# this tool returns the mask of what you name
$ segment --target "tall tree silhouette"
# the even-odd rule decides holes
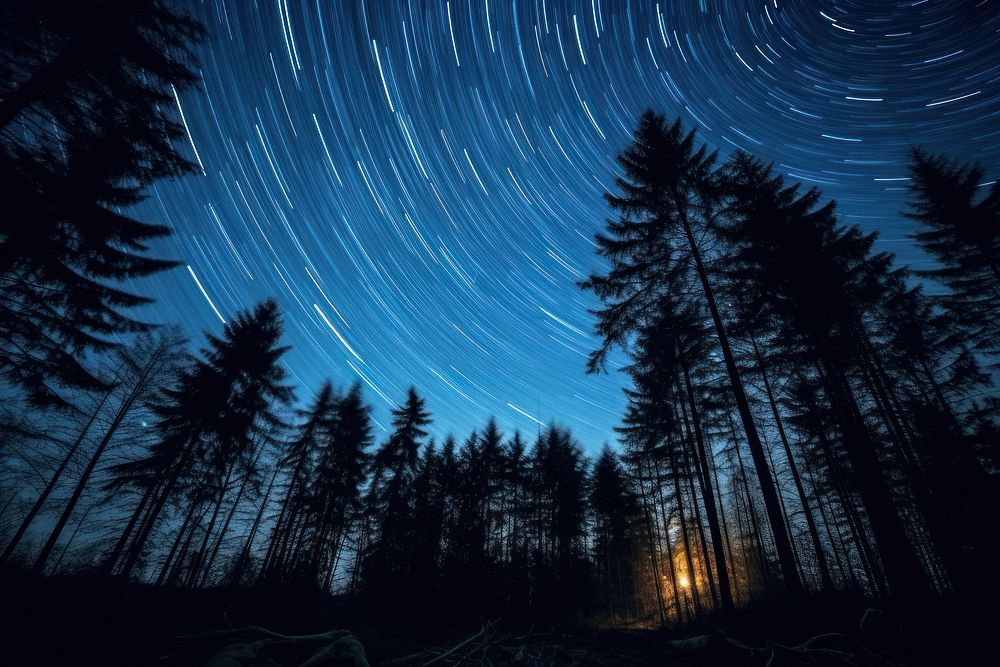
[[[536,511],[536,535],[532,603],[541,613],[563,618],[584,607],[589,591],[588,573],[583,542],[585,532],[586,504],[586,470],[582,452],[569,431],[551,424],[540,436],[532,452],[533,498]]]
[[[43,570],[50,555],[98,465],[123,423],[137,405],[151,398],[157,387],[176,371],[179,363],[183,358],[181,351],[187,342],[176,330],[169,330],[156,336],[144,335],[130,347],[120,349],[112,358],[114,363],[118,364],[117,403],[102,436],[79,477],[72,493],[36,560],[33,567],[37,571]]]
[[[375,535],[364,556],[365,587],[377,601],[406,587],[406,575],[412,566],[411,551],[414,538],[412,515],[415,509],[411,504],[414,481],[418,467],[420,449],[429,433],[423,428],[431,423],[430,415],[425,408],[425,402],[412,386],[408,389],[405,402],[392,413],[394,430],[388,439],[376,452],[373,459],[370,486],[366,495],[367,513],[374,524]]]
[[[160,400],[151,406],[158,419],[156,427],[162,437],[143,458],[114,467],[117,483],[137,485],[144,490],[140,503],[109,559],[113,567],[131,536],[131,545],[120,571],[127,577],[143,552],[149,537],[164,509],[186,487],[200,491],[189,506],[188,517],[194,516],[197,502],[205,502],[204,487],[223,477],[245,456],[251,443],[258,438],[271,439],[275,430],[284,425],[274,410],[292,399],[291,389],[282,383],[284,371],[278,361],[288,348],[280,345],[282,326],[276,302],[267,300],[250,311],[242,312],[224,326],[223,337],[207,335],[207,344],[192,367],[183,371],[174,386],[165,389]],[[216,486],[215,493],[226,491]]]
[[[195,82],[191,44],[203,35],[200,25],[154,1],[107,0],[95,3],[5,2],[0,55],[0,180],[8,186],[8,206],[0,231],[0,372],[37,404],[65,406],[59,386],[107,389],[84,360],[85,353],[113,348],[112,334],[145,329],[146,325],[121,311],[150,300],[107,284],[111,281],[149,275],[175,264],[145,256],[147,242],[170,232],[166,227],[140,221],[122,212],[142,199],[145,187],[157,180],[192,173],[196,167],[175,148],[184,133],[169,85],[185,89]]]
[[[320,451],[310,494],[315,505],[315,515],[313,521],[313,551],[311,559],[320,575],[320,582],[324,590],[329,591],[334,574],[340,561],[345,542],[361,506],[360,488],[366,477],[369,456],[368,451],[373,439],[369,408],[363,401],[360,384],[355,383],[337,403],[328,427],[329,432]],[[424,461],[429,475],[433,475],[434,461]]]
[[[588,370],[599,371],[610,348],[624,344],[642,323],[663,284],[679,272],[692,272],[710,316],[762,492],[765,508],[786,586],[794,593],[802,588],[767,458],[757,430],[722,315],[718,305],[699,237],[713,222],[718,212],[718,190],[713,169],[716,157],[697,144],[694,131],[685,133],[679,120],[667,128],[663,117],[647,110],[641,117],[633,141],[618,158],[625,175],[615,180],[620,194],[609,194],[605,198],[620,217],[607,223],[607,234],[597,234],[598,252],[612,264],[606,275],[593,275],[581,285],[593,291],[605,304],[598,312],[597,332],[603,339],[602,347],[591,356]]]
[[[284,446],[285,451],[278,462],[278,470],[287,472],[285,480],[278,488],[283,492],[279,513],[270,535],[269,543],[257,580],[283,581],[296,566],[293,555],[297,550],[301,555],[302,539],[297,537],[303,533],[310,522],[307,514],[311,508],[311,496],[314,475],[321,449],[327,444],[338,403],[338,399],[330,382],[323,382],[309,408],[298,410],[297,415],[301,420],[294,435]]]
[[[589,484],[590,494],[589,502],[594,518],[595,527],[593,557],[597,583],[597,607],[602,608],[612,622],[621,622],[639,616],[639,602],[637,598],[636,554],[641,535],[638,501],[630,486],[618,457],[605,445],[593,465]]]
[[[926,589],[927,581],[911,545],[883,469],[880,451],[868,428],[847,370],[862,356],[861,343],[865,334],[859,311],[879,296],[878,280],[891,258],[870,253],[876,235],[862,235],[857,227],[839,227],[832,202],[819,206],[820,193],[815,188],[800,194],[798,185],[786,186],[783,178],[759,160],[739,152],[726,167],[726,185],[729,193],[728,236],[737,246],[731,260],[731,277],[745,286],[744,298],[750,313],[765,308],[774,317],[785,338],[801,346],[807,359],[819,368],[826,392],[838,415],[847,453],[892,586],[900,594]]]
[[[951,315],[965,325],[977,347],[994,355],[1000,353],[1000,183],[995,182],[987,190],[981,187],[985,179],[985,170],[978,164],[957,164],[942,156],[932,155],[915,147],[910,154],[910,181],[911,207],[904,215],[921,225],[911,237],[938,262],[939,266],[921,273],[944,283],[951,291],[946,300]]]

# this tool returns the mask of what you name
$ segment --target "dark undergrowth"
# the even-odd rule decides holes
[[[996,614],[987,600],[975,601],[941,597],[910,602],[875,601],[844,595],[814,597],[804,601],[760,603],[728,614],[717,613],[685,626],[659,630],[609,629],[582,622],[527,622],[512,617],[488,618],[468,609],[445,610],[443,604],[427,604],[428,613],[419,613],[420,604],[380,603],[286,587],[245,590],[159,588],[116,580],[74,576],[39,578],[10,568],[0,573],[6,617],[0,639],[0,664],[15,665],[201,665],[223,645],[233,629],[253,627],[286,636],[312,635],[333,630],[348,630],[361,642],[372,665],[524,665],[528,664],[685,665],[964,665],[995,664],[1000,653],[994,643]],[[301,664],[291,658],[261,665]]]

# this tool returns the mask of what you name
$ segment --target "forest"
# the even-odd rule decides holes
[[[472,433],[440,434],[418,386],[399,396],[388,436],[376,436],[365,389],[354,377],[333,377],[318,388],[293,386],[284,364],[283,317],[275,299],[252,305],[200,340],[188,340],[179,326],[148,323],[132,313],[152,299],[132,288],[177,264],[149,254],[170,228],[132,216],[154,183],[198,174],[173,97],[199,81],[193,50],[205,28],[157,1],[84,6],[8,2],[0,12],[0,168],[7,192],[0,238],[0,364],[4,399],[0,414],[0,555],[4,586],[30,597],[65,590],[169,590],[175,596],[320,596],[370,624],[455,625],[501,618],[517,627],[577,626],[656,632],[775,605],[850,604],[971,608],[994,599],[1000,441],[1000,398],[995,381],[1000,352],[1000,186],[975,162],[911,149],[908,210],[899,212],[916,225],[912,239],[934,262],[914,271],[877,249],[877,235],[839,220],[835,203],[746,152],[718,155],[680,122],[647,110],[618,157],[621,176],[595,208],[609,215],[595,242],[602,269],[578,284],[600,304],[592,313],[599,344],[579,373],[626,373],[627,405],[615,443],[581,443],[556,419],[533,433],[504,433],[487,414]],[[628,356],[624,370],[607,363],[613,351]]]

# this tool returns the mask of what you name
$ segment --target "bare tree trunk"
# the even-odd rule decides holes
[[[185,535],[189,533],[193,533],[194,528],[191,524],[196,509],[200,506],[200,502],[193,501],[190,505],[189,509],[177,533],[176,537],[168,554],[161,568],[156,584],[158,586],[162,585],[171,569],[175,555]]]
[[[644,523],[646,528],[649,554],[658,605],[657,605],[661,626],[665,626],[667,621],[665,611],[665,606],[656,550],[656,542],[653,531],[653,518],[649,506],[648,498],[645,490],[645,486],[642,479],[641,464],[639,464],[639,491],[644,514]]]
[[[13,552],[50,495],[57,485],[65,469],[72,459],[101,410],[104,404],[111,394],[113,390],[108,390],[92,413],[75,441],[63,458],[29,512],[22,521],[18,529],[0,557],[0,564],[6,563]]]
[[[162,352],[158,349],[148,362],[141,375],[137,380],[132,390],[121,404],[104,436],[91,457],[60,517],[35,562],[33,568],[36,573],[43,571],[47,559],[83,493],[85,487],[104,452],[137,398],[145,389],[150,374],[158,362]]]
[[[907,536],[903,521],[896,511],[896,504],[882,472],[875,445],[872,441],[849,383],[841,374],[836,372],[820,353],[819,357],[830,397],[842,416],[845,433],[844,443],[855,474],[868,517],[872,524],[873,534],[886,570],[886,574],[895,595],[904,596],[917,595],[928,589],[926,576]]]
[[[169,473],[165,483],[154,498],[154,503],[150,508],[142,524],[123,565],[121,574],[127,579],[139,558],[147,540],[160,514],[165,506],[187,465],[200,434],[196,433],[188,441],[180,458]]]
[[[188,578],[186,585],[193,588],[196,584],[202,563],[219,514],[230,484],[232,474],[235,466],[231,464],[219,489],[218,497],[215,505],[203,539],[199,548],[195,555]]]
[[[704,293],[724,359],[729,381],[746,436],[764,502],[766,514],[773,538],[784,583],[789,592],[794,595],[803,593],[796,566],[790,539],[783,522],[777,494],[764,450],[755,425],[743,384],[715,299],[707,273],[684,206],[678,193],[674,191],[673,196]]]
[[[703,525],[699,502],[695,488],[694,477],[700,477],[697,465],[693,471],[691,465],[692,461],[693,437],[691,432],[687,412],[682,401],[681,410],[683,416],[686,434],[683,440],[683,455],[682,459],[690,497],[695,516],[695,523],[702,556],[701,563],[712,599],[713,607],[719,607],[719,599],[711,566],[709,562],[709,553]]]
[[[264,499],[259,508],[253,524],[238,558],[234,566],[232,576],[230,582],[230,587],[236,587],[239,583],[243,568],[252,548],[252,545],[257,533],[267,506],[270,500],[270,495],[279,470],[276,466],[264,495]]]
[[[682,358],[685,384],[688,399],[691,409],[691,416],[697,449],[695,460],[698,465],[698,474],[713,546],[713,552],[718,580],[721,606],[724,610],[733,609],[733,600],[728,570],[716,506],[712,481],[708,476],[709,464],[700,419],[686,358]]]
[[[99,570],[99,574],[106,576],[110,576],[113,572],[114,568],[128,544],[128,539],[142,515],[146,505],[154,493],[155,485],[149,485],[144,492],[139,503],[133,512],[128,523],[117,541],[115,546],[110,554],[106,556]]]
[[[826,559],[813,514],[803,487],[798,469],[790,446],[770,383],[764,362],[755,338],[751,335],[751,342],[771,409],[798,496],[803,510],[816,558],[820,574],[822,590],[832,590],[833,584]]]

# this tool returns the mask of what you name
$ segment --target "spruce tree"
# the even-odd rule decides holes
[[[117,334],[140,331],[148,326],[122,311],[150,300],[114,286],[112,282],[149,275],[175,265],[146,255],[147,242],[170,233],[167,227],[138,220],[126,211],[143,198],[146,187],[159,180],[191,173],[197,168],[177,148],[185,133],[170,86],[185,90],[196,82],[191,46],[204,34],[199,24],[154,0],[106,0],[94,3],[16,2],[5,3],[0,31],[0,178],[9,194],[0,233],[0,373],[37,405],[67,407],[62,388],[108,389],[86,361],[87,353],[112,349]]]
[[[911,237],[936,260],[938,266],[920,273],[944,284],[950,291],[945,300],[950,315],[963,325],[976,348],[994,355],[1000,353],[1000,183],[995,182],[988,188],[981,187],[986,178],[984,169],[979,164],[958,164],[942,156],[932,155],[914,147],[910,157],[910,210],[904,215],[918,223],[919,228]]]
[[[619,192],[605,197],[620,217],[607,223],[607,233],[597,234],[598,252],[611,263],[607,274],[590,276],[581,286],[594,292],[604,303],[598,312],[597,332],[604,343],[591,357],[588,370],[599,371],[610,349],[624,345],[649,318],[657,299],[679,274],[685,276],[699,292],[712,325],[761,488],[768,521],[773,536],[785,585],[792,593],[801,592],[801,584],[767,458],[756,427],[722,311],[716,298],[709,265],[700,239],[711,229],[719,212],[719,191],[714,165],[717,157],[697,142],[694,130],[686,133],[679,120],[667,127],[663,117],[647,110],[641,117],[633,141],[617,159],[625,174],[615,180]]]
[[[181,372],[174,386],[165,388],[160,398],[150,407],[157,418],[156,428],[160,435],[159,440],[142,458],[112,467],[116,484],[137,486],[145,491],[134,516],[142,523],[130,522],[112,554],[111,568],[124,549],[124,540],[132,540],[122,567],[122,574],[128,576],[146,547],[148,539],[167,505],[187,489],[200,490],[195,497],[205,502],[205,486],[225,475],[233,465],[243,461],[250,445],[257,438],[271,440],[275,431],[284,425],[276,410],[292,401],[292,390],[282,383],[286,373],[279,361],[288,348],[280,345],[282,326],[276,302],[267,300],[250,311],[243,311],[225,325],[222,337],[207,335],[207,344],[192,365]],[[214,494],[226,491],[216,487]]]
[[[787,349],[795,350],[819,369],[825,391],[837,414],[844,445],[891,584],[898,594],[911,593],[927,588],[926,576],[910,544],[902,517],[896,511],[897,502],[883,470],[888,453],[879,447],[867,424],[849,371],[863,361],[866,330],[862,318],[865,309],[878,301],[891,257],[871,252],[875,234],[864,235],[857,227],[838,226],[832,201],[820,206],[820,192],[814,188],[800,194],[798,185],[789,186],[764,163],[740,152],[727,164],[725,179],[728,199],[726,236],[736,248],[728,259],[730,279],[744,286],[743,306],[750,312],[765,310],[772,316]]]

